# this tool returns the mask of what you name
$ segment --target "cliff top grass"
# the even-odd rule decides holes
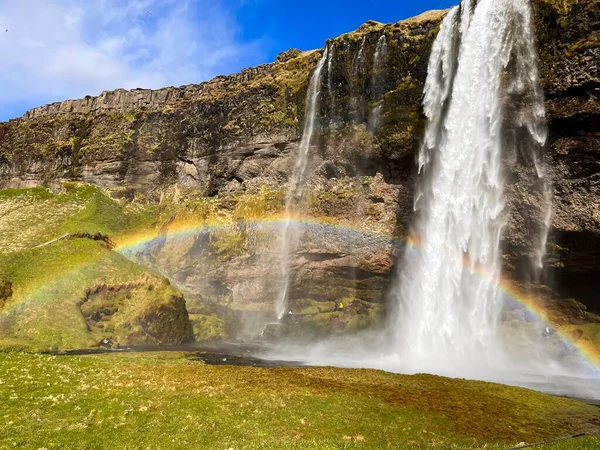
[[[600,409],[574,401],[547,396],[533,391],[494,384],[423,375],[403,376],[378,371],[325,368],[287,368],[269,369],[242,367],[206,366],[176,353],[117,354],[76,357],[0,353],[0,397],[5,399],[0,405],[0,447],[5,448],[154,448],[267,448],[322,449],[365,448],[503,449],[523,442],[533,442],[593,430],[600,422]],[[567,449],[598,449],[599,439],[588,438],[544,448]]]
[[[99,232],[111,237],[120,235],[135,229],[158,227],[167,220],[176,212],[172,203],[166,202],[160,205],[135,202],[123,202],[110,197],[107,192],[96,186],[74,182],[65,182],[57,193],[43,187],[24,189],[10,189],[0,190],[0,254],[33,248],[66,234],[89,233],[94,234]],[[203,203],[211,203],[208,199]]]

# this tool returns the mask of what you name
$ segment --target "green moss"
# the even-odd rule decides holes
[[[190,321],[192,322],[195,339],[199,342],[225,339],[226,334],[225,322],[215,315],[190,314]]]
[[[296,314],[303,315],[313,315],[325,312],[333,311],[335,306],[334,302],[325,302],[317,301],[310,299],[299,299],[295,301],[294,309]]]
[[[596,48],[600,46],[600,32],[595,31],[585,38],[580,40],[573,44],[569,47],[568,52],[571,55],[576,55],[585,52],[586,50]]]
[[[41,200],[47,200],[53,198],[52,192],[48,189],[44,187],[34,187],[36,188],[24,189],[10,189],[0,190],[0,201],[5,201],[10,200],[15,198],[24,197],[30,200],[36,201]]]
[[[588,324],[572,325],[568,325],[561,327],[561,331],[567,334],[575,342],[582,341],[582,343],[587,343],[596,348],[596,349],[600,349],[600,324],[594,323],[586,323]]]
[[[312,214],[318,216],[328,215],[332,216],[341,215],[346,211],[353,208],[356,193],[349,187],[340,187],[340,188],[332,190],[325,188],[316,189],[310,191],[310,209]]]
[[[320,336],[326,336],[332,334],[339,334],[354,333],[378,325],[382,319],[383,309],[381,305],[346,296],[340,297],[337,303],[343,304],[343,310],[337,312],[335,306],[336,302],[328,301],[322,302],[309,299],[301,299],[296,301],[294,307],[295,314],[299,317],[296,328],[293,333],[309,336],[313,335]]]
[[[285,195],[283,190],[275,190],[265,186],[261,186],[257,192],[253,193],[240,193],[235,195],[234,199],[235,203],[234,212],[235,219],[247,219],[247,220],[263,218],[271,215],[276,214],[282,210],[284,206],[284,199]]]
[[[151,222],[161,218],[156,206],[141,207],[134,205],[124,206],[110,197],[98,187],[79,183],[64,183],[62,191],[56,194],[45,188],[0,191],[0,209],[6,211],[0,224],[0,252],[20,250],[38,245],[68,233],[95,233],[99,232],[112,237],[136,228],[148,226]]]
[[[232,259],[233,257],[242,255],[247,251],[248,239],[248,232],[243,221],[223,227],[221,227],[212,234],[210,242],[213,254],[217,256],[219,260],[223,262]]]

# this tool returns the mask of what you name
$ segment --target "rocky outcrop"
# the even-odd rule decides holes
[[[113,112],[117,113],[147,111],[157,111],[169,106],[189,100],[200,101],[205,98],[210,98],[212,93],[219,91],[225,91],[234,87],[240,83],[246,83],[250,82],[262,74],[273,71],[273,65],[265,65],[244,70],[240,73],[229,76],[220,76],[208,82],[178,87],[169,87],[156,90],[138,88],[131,90],[119,89],[112,91],[104,91],[98,96],[87,96],[83,99],[62,101],[31,109],[24,114],[23,119],[32,119],[72,114],[90,114],[95,115]],[[278,58],[278,62],[285,62],[293,57],[299,56],[302,52],[290,50],[282,58]]]
[[[175,197],[198,196],[218,198],[225,209],[238,205],[239,195],[255,195],[264,187],[280,193],[289,179],[298,149],[308,80],[323,51],[299,52],[294,50],[280,55],[276,62],[198,85],[162,89],[107,92],[98,97],[69,101],[34,109],[19,119],[0,125],[0,187],[53,186],[63,180],[80,180],[107,188],[114,197],[157,202],[176,191]],[[314,174],[308,186],[308,214],[388,236],[387,240],[369,248],[372,259],[358,247],[348,248],[339,238],[335,246],[307,241],[295,257],[293,294],[298,301],[303,294],[324,302],[346,294],[375,303],[384,296],[395,259],[390,237],[405,239],[413,211],[414,153],[420,142],[423,123],[421,101],[430,49],[444,12],[437,11],[389,26],[370,21],[354,32],[340,36],[326,43],[331,58],[323,76],[310,173]],[[594,0],[534,0],[534,21],[538,38],[540,74],[547,99],[548,129],[547,162],[554,189],[554,212],[548,258],[551,269],[549,284],[563,287],[562,296],[573,296],[592,309],[600,310],[600,276],[600,143],[599,128],[600,107],[599,42],[599,3]],[[224,242],[205,264],[196,262],[206,255],[204,244],[240,236],[235,229],[228,238],[202,235],[176,242],[167,236],[135,257],[168,273],[187,294],[198,297],[232,298],[242,305],[272,300],[273,286],[265,285],[276,246],[273,242],[262,253],[228,254],[236,242]],[[513,271],[530,263],[533,241],[530,231],[539,226],[539,196],[535,194],[531,163],[520,153],[513,162],[507,163],[510,217],[504,245],[507,268]],[[383,36],[388,48],[384,67],[377,66],[374,53]]]
[[[178,345],[194,339],[192,329],[184,298],[164,286],[157,289],[153,284],[139,283],[131,283],[118,285],[102,285],[88,289],[85,298],[78,304],[90,332],[111,341],[115,345],[127,345],[131,346],[150,345]]]

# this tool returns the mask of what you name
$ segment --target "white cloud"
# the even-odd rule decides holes
[[[0,105],[12,102],[39,100],[43,102],[98,94],[107,89],[141,87],[150,88],[199,82],[229,71],[243,63],[254,63],[261,57],[259,44],[239,42],[237,21],[220,0],[1,0],[0,7]]]

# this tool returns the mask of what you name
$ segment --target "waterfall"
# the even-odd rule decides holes
[[[387,60],[387,53],[388,49],[387,44],[387,39],[385,34],[382,34],[378,41],[376,46],[376,50],[374,56],[374,67],[375,71],[379,71],[384,70]]]
[[[329,122],[330,129],[334,129],[336,125],[335,116],[336,111],[335,98],[335,88],[333,78],[333,61],[335,57],[335,45],[332,41],[328,48],[327,73],[327,85],[329,94],[330,112],[330,124]]]
[[[385,34],[382,34],[377,43],[373,59],[373,73],[371,81],[373,96],[379,104],[372,109],[369,119],[369,130],[374,131],[379,127],[382,109],[383,109],[383,102],[382,102],[385,89],[383,75],[382,73],[386,68],[388,53],[387,39]]]
[[[352,70],[354,77],[357,77],[364,72],[365,56],[366,35],[362,40],[358,53],[355,56],[353,60],[353,70]]]
[[[350,102],[350,108],[351,118],[354,123],[361,123],[364,118],[364,97],[362,81],[366,70],[365,63],[366,59],[365,57],[366,35],[362,40],[359,50],[353,58],[351,75],[352,73],[352,90]]]
[[[281,237],[279,267],[279,277],[278,281],[279,289],[276,300],[275,309],[278,319],[282,318],[287,311],[290,282],[291,262],[292,253],[297,245],[300,238],[299,234],[292,226],[292,221],[301,200],[306,182],[306,171],[310,157],[310,149],[313,138],[318,107],[322,70],[328,58],[328,50],[326,49],[313,74],[310,81],[306,99],[303,133],[299,146],[299,150],[286,198],[285,211],[285,217]]]
[[[417,217],[400,266],[396,273],[385,329],[366,331],[355,336],[327,339],[310,346],[286,343],[269,355],[274,359],[302,360],[312,365],[376,368],[404,373],[430,373],[499,382],[582,398],[598,398],[600,390],[595,370],[557,335],[550,332],[545,321],[525,310],[520,317],[502,320],[502,314],[515,312],[504,308],[506,299],[514,301],[501,287],[501,241],[509,213],[505,200],[505,170],[512,162],[522,164],[519,177],[531,175],[531,194],[539,205],[527,205],[529,212],[538,219],[531,242],[533,267],[541,270],[552,216],[552,188],[541,156],[546,137],[544,97],[540,86],[529,0],[465,0],[446,15],[431,50],[423,101],[427,123],[417,161],[418,175],[414,205]],[[312,103],[316,103],[318,70],[311,81]],[[303,146],[310,140],[311,126],[306,125]]]
[[[506,220],[502,158],[505,151],[502,135],[504,105],[503,98],[507,90],[532,91],[537,101],[518,112],[535,145],[534,160],[545,139],[543,131],[544,103],[539,86],[532,32],[530,28],[531,14],[527,0],[464,0],[447,15],[432,49],[423,103],[428,122],[418,160],[420,176],[415,203],[419,215],[413,246],[407,249],[397,291],[398,308],[395,313],[394,344],[410,366],[439,373],[474,371],[484,367],[495,367],[507,359],[498,331],[503,298],[498,288],[501,277],[500,243]],[[507,69],[511,62],[516,68],[509,73]],[[514,78],[507,81],[507,72]],[[544,236],[539,243],[546,245]]]

